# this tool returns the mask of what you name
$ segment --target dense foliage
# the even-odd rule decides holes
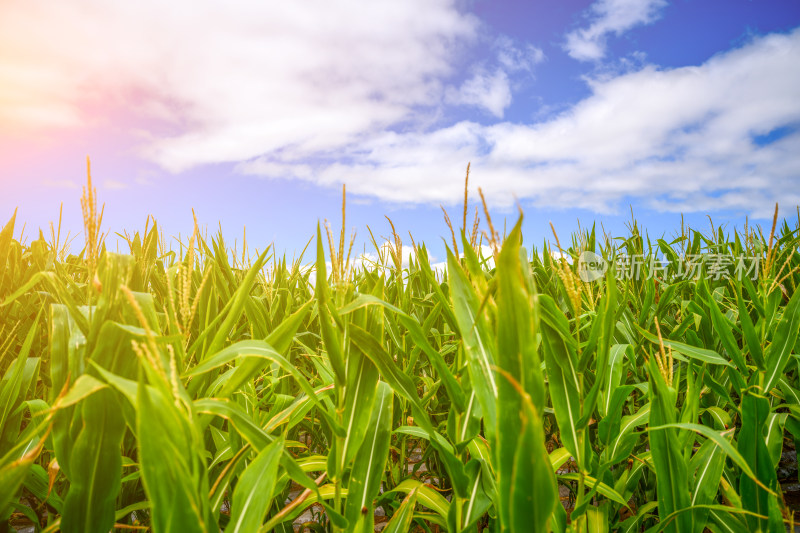
[[[400,239],[376,248],[376,264],[351,265],[344,241],[317,231],[315,264],[272,256],[269,247],[252,259],[228,249],[220,234],[207,239],[199,232],[170,252],[154,222],[128,239],[126,255],[105,250],[91,196],[85,206],[88,244],[79,256],[69,255],[56,237],[19,243],[13,217],[0,234],[0,510],[1,530],[33,523],[37,531],[107,532],[114,526],[159,532],[227,532],[290,531],[301,514],[308,530],[317,531],[401,531],[780,531],[792,519],[776,475],[778,461],[800,435],[800,318],[798,228],[781,221],[771,232],[680,229],[675,239],[650,241],[633,223],[626,238],[598,237],[593,229],[576,233],[563,249],[524,250],[519,223],[501,240],[491,229],[489,253],[476,242],[476,231],[455,233],[445,269],[433,267],[422,244],[404,267]],[[608,269],[592,281],[583,281],[586,250],[606,258]],[[757,270],[741,271],[741,258],[757,259]]]

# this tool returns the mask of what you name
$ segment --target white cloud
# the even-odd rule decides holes
[[[285,2],[214,1],[205,2],[141,0],[133,3],[84,0],[56,3],[36,1],[4,3],[0,9],[0,134],[24,128],[84,126],[115,109],[126,108],[137,115],[150,117],[147,156],[173,172],[208,162],[239,161],[286,148],[307,153],[334,148],[410,117],[416,108],[441,102],[444,78],[452,74],[454,58],[477,35],[478,19],[455,9],[455,0],[365,1],[360,0]],[[152,127],[156,121],[164,121],[159,128]]]
[[[565,48],[570,56],[581,61],[595,61],[603,58],[605,54],[607,35],[612,33],[618,36],[636,26],[650,24],[659,18],[661,10],[667,5],[666,0],[598,0],[590,7],[590,15],[591,23],[588,27],[575,30],[567,34]]]
[[[471,78],[465,81],[458,90],[451,89],[446,94],[446,101],[451,104],[476,106],[487,110],[497,118],[502,118],[505,110],[511,103],[512,97],[508,76],[503,70],[498,69],[492,74],[478,72]]]
[[[487,126],[467,121],[427,132],[385,133],[353,146],[341,154],[348,162],[333,158],[315,166],[309,179],[321,184],[347,183],[349,192],[400,202],[437,204],[459,201],[463,190],[463,168],[466,161],[472,161],[471,187],[481,186],[491,204],[512,207],[515,197],[548,207],[577,207],[599,212],[612,212],[636,198],[660,210],[704,211],[735,209],[761,216],[770,214],[776,200],[786,205],[799,205],[800,131],[795,130],[779,140],[760,147],[752,138],[785,126],[800,126],[800,71],[794,67],[800,54],[800,28],[788,34],[775,34],[757,39],[739,49],[720,54],[701,65],[670,69],[649,68],[590,83],[592,95],[548,121],[529,124],[503,122]],[[259,172],[257,161],[241,166],[242,172]]]
[[[525,71],[531,72],[534,66],[544,61],[546,58],[543,50],[528,43],[521,47],[517,47],[509,37],[505,36],[501,36],[496,40],[495,45],[498,61],[508,72]]]
[[[751,140],[782,126],[800,124],[800,71],[800,30],[767,36],[696,66],[668,69],[651,66],[589,80],[590,96],[544,121],[485,124],[465,121],[441,127],[442,103],[476,106],[502,118],[511,102],[513,83],[545,59],[538,49],[500,37],[491,48],[492,59],[475,66],[461,86],[448,88],[460,52],[477,37],[479,21],[456,10],[456,0],[426,0],[359,2],[249,3],[111,3],[97,0],[51,3],[4,3],[0,9],[0,135],[23,128],[87,126],[113,110],[128,109],[148,136],[148,155],[166,169],[177,170],[209,162],[237,161],[241,173],[302,180],[325,186],[346,182],[350,193],[399,203],[451,203],[462,198],[464,165],[472,161],[471,187],[481,186],[493,206],[512,206],[515,197],[542,206],[579,207],[605,213],[638,198],[662,210],[738,209],[768,215],[776,198],[785,204],[800,203],[796,185],[800,166],[800,133],[795,129],[779,141],[760,147]],[[602,56],[605,36],[656,20],[664,1],[598,0],[589,26],[574,33]],[[424,130],[419,124],[430,116],[436,116]]]
[[[47,178],[42,181],[43,185],[48,188],[69,189],[79,189],[78,185],[72,180],[68,179],[55,179],[57,180]]]
[[[493,68],[485,65],[476,65],[474,74],[463,82],[459,88],[448,86],[445,92],[445,102],[452,105],[461,105],[481,108],[490,113],[497,118],[503,118],[505,111],[512,103],[512,76],[519,74],[525,74],[532,76],[534,67],[545,60],[544,51],[528,43],[519,46],[509,37],[502,35],[495,40],[493,47],[495,55]]]
[[[116,180],[107,180],[109,179],[103,181],[103,188],[110,190],[120,190],[129,188],[127,184]]]

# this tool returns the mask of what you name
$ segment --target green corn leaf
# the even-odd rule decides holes
[[[738,317],[742,327],[743,338],[751,355],[759,370],[766,371],[766,364],[764,359],[763,350],[742,294],[741,288],[737,285],[735,286],[737,298]]]
[[[663,338],[663,344],[665,348],[672,348],[675,352],[702,362],[714,365],[733,366],[730,362],[714,351]],[[657,336],[642,328],[637,327],[638,331],[649,341],[653,343],[657,346],[659,345],[659,340]]]
[[[420,400],[415,386],[410,378],[398,368],[396,364],[389,355],[373,336],[355,324],[350,324],[350,335],[354,346],[372,361],[378,369],[380,373],[393,390],[407,400],[412,408],[415,419],[423,430],[427,431],[433,444],[443,443],[441,435],[435,431],[426,410]]]
[[[264,265],[265,260],[270,249],[268,246],[260,255],[252,265],[248,271],[245,277],[236,289],[231,300],[226,306],[223,313],[225,317],[209,345],[205,354],[214,354],[220,351],[228,338],[234,325],[240,318],[253,284],[258,274]]]
[[[633,357],[633,350],[630,344],[616,344],[610,347],[606,379],[606,385],[605,389],[601,391],[601,400],[599,404],[599,412],[604,417],[609,411],[614,391],[623,383],[623,365],[626,357],[631,361]]]
[[[307,316],[313,305],[313,301],[309,301],[293,314],[285,319],[275,330],[268,335],[265,341],[279,353],[287,352],[298,329]],[[225,383],[218,396],[227,397],[259,373],[266,366],[267,361],[256,358],[249,358],[242,361]]]
[[[592,533],[607,533],[609,530],[609,522],[607,514],[607,507],[599,508],[593,506],[589,506],[586,511],[587,522],[587,530]]]
[[[692,507],[712,503],[717,494],[725,463],[725,455],[721,448],[712,440],[707,440],[702,444],[693,457],[690,464],[690,471],[694,471],[694,487],[690,503]],[[708,510],[699,507],[693,514],[694,531],[700,533],[704,530],[708,517]]]
[[[183,532],[205,532],[215,527],[208,501],[208,488],[204,460],[197,455],[202,451],[197,446],[190,423],[175,404],[160,391],[140,382],[137,400],[137,433],[139,445],[139,457],[145,491],[150,502],[152,526],[155,533],[164,533],[179,530]]]
[[[414,479],[406,479],[396,486],[391,492],[409,493],[414,490],[418,491],[418,501],[425,506],[431,509],[444,518],[446,518],[448,514],[451,503],[430,485],[426,484]]]
[[[31,467],[41,452],[49,430],[50,419],[48,418],[39,423],[38,430],[33,438],[19,441],[16,445],[0,458],[0,487],[4,487],[0,494],[0,520],[7,520],[11,512],[11,507],[18,497],[20,489]]]
[[[417,502],[418,488],[414,488],[409,491],[390,520],[382,531],[386,533],[405,533],[410,530],[414,515],[414,509]]]
[[[235,533],[256,531],[260,527],[272,501],[276,484],[279,463],[283,452],[284,442],[283,438],[278,438],[261,450],[240,476],[233,494],[233,501],[231,511],[231,520],[225,530]]]
[[[455,257],[448,251],[448,271],[454,313],[469,362],[470,380],[478,396],[485,417],[487,435],[492,441],[496,425],[496,415],[498,392],[497,380],[492,369],[495,364],[495,357],[493,353],[493,343],[490,339],[484,319],[478,315],[480,300],[466,275]]]
[[[9,251],[13,235],[17,210],[16,208],[11,218],[4,226],[0,233],[0,266],[4,270],[6,269],[6,265],[9,255]],[[2,281],[1,277],[0,281]]]
[[[772,469],[777,469],[780,461],[783,449],[784,429],[789,413],[770,413],[767,418],[765,436],[765,440],[772,464]]]
[[[611,442],[612,438],[617,438],[620,434],[622,412],[625,402],[630,394],[635,388],[631,385],[615,388],[612,394],[608,394],[613,398],[606,416],[598,423],[598,436],[601,441],[607,445]]]
[[[727,353],[734,363],[745,379],[749,376],[749,371],[742,355],[739,347],[733,335],[731,324],[721,311],[718,304],[709,291],[706,281],[702,279],[699,285],[701,295],[705,298],[711,312],[711,318],[714,329]]]
[[[767,368],[762,390],[765,394],[770,392],[782,376],[790,355],[797,339],[800,328],[800,291],[795,291],[792,297],[786,306],[780,319],[777,324],[771,343],[765,350],[764,355]]]
[[[469,479],[469,486],[467,497],[463,500],[457,502],[462,503],[461,512],[461,524],[458,524],[458,518],[456,515],[457,506],[451,504],[448,516],[448,521],[451,530],[468,530],[473,527],[477,522],[488,510],[492,505],[492,499],[487,492],[487,487],[493,488],[493,482],[484,478],[485,472],[480,461],[476,459],[472,459],[466,466],[465,470],[466,474]]]
[[[340,457],[342,467],[350,463],[364,441],[371,418],[371,413],[377,390],[379,386],[379,374],[377,369],[370,359],[355,351],[350,356],[347,371],[347,386],[345,390],[344,417],[345,436],[342,442],[341,450],[336,449]]]
[[[527,398],[523,405],[524,411],[520,438],[515,452],[510,487],[509,531],[520,531],[529,528],[536,531],[545,531],[557,501],[558,493],[553,470],[545,447],[543,421],[532,403]]]
[[[106,384],[88,374],[84,374],[77,379],[66,395],[60,398],[53,409],[61,409],[76,404],[89,396],[104,389],[109,388]]]
[[[571,457],[570,453],[567,449],[562,447],[554,450],[549,454],[550,460],[551,465],[554,472],[561,468]]]
[[[29,490],[33,495],[41,501],[45,501],[60,515],[63,511],[63,501],[59,494],[55,491],[50,491],[48,473],[40,464],[33,464],[28,471],[24,484],[25,489]]]
[[[8,369],[0,384],[0,435],[5,432],[7,422],[12,413],[21,402],[26,391],[24,375],[26,366],[35,334],[36,334],[39,317],[38,316],[29,329],[19,353],[13,363]]]
[[[661,520],[658,525],[648,530],[649,533],[659,533],[662,531],[668,530],[670,526],[675,524],[679,517],[691,514],[700,509],[708,510],[713,523],[720,527],[713,531],[727,531],[740,532],[744,533],[750,531],[738,517],[745,517],[749,516],[759,518],[761,515],[756,515],[749,511],[743,509],[717,504],[707,504],[686,508],[676,511],[665,517],[661,517]],[[783,529],[771,530],[774,531],[783,531]]]
[[[651,390],[653,394],[650,416],[651,426],[648,431],[651,452],[656,472],[657,491],[659,515],[664,517],[678,510],[688,507],[690,502],[687,466],[683,459],[678,433],[674,428],[679,426],[675,424],[676,416],[676,391],[665,382],[653,358],[649,358],[649,362]],[[691,515],[682,514],[665,530],[676,533],[691,530]],[[723,441],[729,446],[729,442]]]
[[[338,433],[343,433],[342,429],[328,413],[325,407],[318,398],[314,390],[299,370],[265,341],[241,341],[224,349],[190,370],[184,377],[194,377],[214,370],[238,359],[256,358],[265,359],[276,363],[284,370],[294,378],[296,382],[311,400],[321,408],[320,412]]]
[[[83,426],[71,451],[70,462],[73,474],[64,505],[61,528],[66,533],[73,533],[107,532],[115,521],[115,507],[117,494],[119,494],[122,468],[121,445],[126,425],[124,419],[119,416],[116,393],[105,387],[84,399],[80,404]]]
[[[625,507],[628,507],[628,502],[614,489],[601,481],[599,481],[591,476],[585,475],[584,479],[586,486],[592,489],[596,489],[597,493]],[[570,481],[576,481],[579,479],[580,475],[576,473],[568,473],[566,474],[559,474],[556,476],[560,479]]]
[[[713,508],[709,509],[709,515],[714,524],[716,524],[718,531],[724,531],[734,533],[751,533],[743,519],[742,514],[738,514],[738,510],[716,506]]]
[[[770,490],[776,490],[777,478],[764,436],[768,425],[769,403],[767,398],[749,393],[742,398],[741,412],[742,416],[742,426],[737,449],[746,463],[753,471],[757,479],[746,476],[740,478],[739,491],[745,509],[766,518],[760,518],[750,515],[745,517],[750,531],[774,531],[774,521],[781,527],[781,519],[775,494],[770,494]]]
[[[467,490],[468,482],[463,470],[463,465],[453,452],[453,447],[434,428],[427,411],[420,400],[415,386],[409,377],[398,369],[393,360],[373,336],[356,325],[351,323],[349,329],[353,345],[373,362],[386,381],[399,396],[408,401],[415,420],[420,427],[427,433],[431,443],[437,450],[452,481],[454,489],[458,495],[463,497]]]
[[[408,331],[414,342],[428,357],[436,369],[440,378],[442,379],[449,396],[456,405],[458,411],[462,412],[467,408],[464,393],[440,353],[433,348],[427,339],[418,321],[413,317],[405,313],[400,309],[370,294],[359,294],[353,301],[339,310],[340,317],[348,314],[359,308],[370,305],[379,305],[395,313],[399,321]],[[437,308],[442,307],[439,302]]]
[[[501,527],[503,531],[517,531],[524,524],[537,530],[545,529],[553,510],[557,490],[545,445],[541,411],[544,407],[545,390],[540,361],[534,342],[534,318],[531,313],[530,299],[523,289],[524,283],[520,258],[521,217],[508,237],[500,254],[497,272],[498,286],[497,300],[498,304],[498,367],[500,378],[497,385],[499,393],[497,419],[497,448],[498,498]],[[520,433],[503,430],[511,427],[520,427]]]
[[[653,511],[657,508],[658,502],[656,501],[651,501],[646,503],[637,509],[637,514],[624,521],[621,525],[620,530],[621,533],[638,533],[641,529],[640,524],[645,520],[654,516]]]
[[[688,423],[670,423],[650,427],[648,431],[652,432],[667,428],[674,428],[692,431],[701,435],[715,442],[726,454],[742,471],[745,476],[751,479],[762,488],[769,492],[772,490],[762,484],[760,486],[760,481],[743,456],[725,437],[723,432],[718,432],[710,428],[698,424]]]
[[[389,452],[391,432],[393,394],[388,384],[381,382],[378,386],[362,445],[360,447],[353,466],[348,487],[348,498],[346,502],[345,515],[351,531],[368,533],[374,530],[374,515],[373,500],[379,493],[381,479]]]
[[[576,374],[568,374],[558,360],[564,358],[569,359],[569,348],[557,332],[544,322],[541,322],[542,336],[542,346],[545,358],[550,396],[563,443],[572,454],[579,466],[583,464],[583,451],[580,444],[583,429],[577,426],[581,415],[580,392]],[[547,297],[540,294],[539,299],[543,300]],[[566,365],[571,370],[575,370],[570,366]]]
[[[326,484],[319,487],[317,491],[305,497],[299,504],[289,508],[290,504],[286,508],[287,512],[280,517],[280,522],[276,522],[273,517],[265,523],[258,531],[260,533],[266,533],[273,530],[280,523],[292,522],[299,516],[309,507],[315,504],[320,504],[324,505],[326,500],[334,499],[337,490],[333,484]],[[341,489],[340,495],[344,497],[348,496],[347,489]],[[328,506],[325,506],[326,513],[331,513],[332,509]],[[346,520],[343,527],[347,527]]]
[[[321,333],[325,346],[337,382],[341,387],[346,381],[345,361],[338,330],[332,322],[333,318],[333,311],[329,303],[329,290],[327,277],[323,244],[319,224],[317,224],[317,231],[316,287],[315,294],[318,304],[317,308]]]

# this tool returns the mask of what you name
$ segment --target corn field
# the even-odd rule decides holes
[[[324,226],[299,258],[290,261],[267,248],[251,255],[228,247],[221,234],[206,236],[196,226],[193,235],[170,248],[154,219],[140,232],[120,236],[128,249],[118,254],[107,248],[91,184],[84,196],[85,246],[78,256],[70,253],[59,232],[25,243],[14,215],[0,232],[0,530],[81,533],[119,531],[190,532],[479,532],[733,532],[784,531],[794,520],[777,473],[779,462],[800,440],[800,290],[799,228],[776,216],[772,227],[725,231],[678,228],[677,236],[651,240],[635,222],[622,239],[597,234],[594,227],[538,247],[524,248],[520,219],[503,237],[491,226],[479,236],[479,221],[452,228],[445,269],[434,266],[424,243],[413,243],[412,260],[404,265],[401,238],[375,244],[376,262],[353,264],[343,225],[340,237]],[[587,251],[605,259],[608,268],[594,281],[583,281],[580,256]],[[757,258],[758,270],[737,276],[741,257]],[[643,258],[636,276],[625,275],[622,258]],[[693,276],[682,275],[696,259],[704,259]]]

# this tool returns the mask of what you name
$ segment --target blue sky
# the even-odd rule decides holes
[[[239,238],[246,225],[249,245],[261,247],[271,242],[290,255],[303,246],[323,218],[339,227],[341,183],[349,188],[347,229],[357,229],[359,251],[368,238],[367,225],[378,235],[388,235],[387,214],[402,235],[427,242],[437,257],[444,256],[441,237],[449,235],[439,205],[460,221],[465,166],[471,161],[470,197],[474,201],[481,186],[491,206],[495,222],[514,221],[517,201],[526,212],[525,238],[536,245],[549,236],[549,220],[564,234],[597,221],[613,234],[624,234],[631,210],[651,235],[674,234],[682,213],[690,224],[707,229],[708,219],[741,227],[746,217],[765,224],[778,200],[783,214],[793,218],[800,198],[800,7],[798,0],[618,0],[535,2],[412,0],[405,2],[297,2],[277,7],[258,2],[172,2],[168,9],[151,0],[134,4],[79,0],[54,5],[43,2],[7,2],[0,6],[0,218],[7,219],[18,206],[20,223],[46,228],[63,202],[65,227],[80,233],[80,188],[85,178],[85,157],[90,154],[100,201],[106,204],[104,227],[112,232],[142,229],[147,215],[155,215],[167,235],[191,232],[193,207],[201,224],[213,231],[220,222],[229,239]]]

